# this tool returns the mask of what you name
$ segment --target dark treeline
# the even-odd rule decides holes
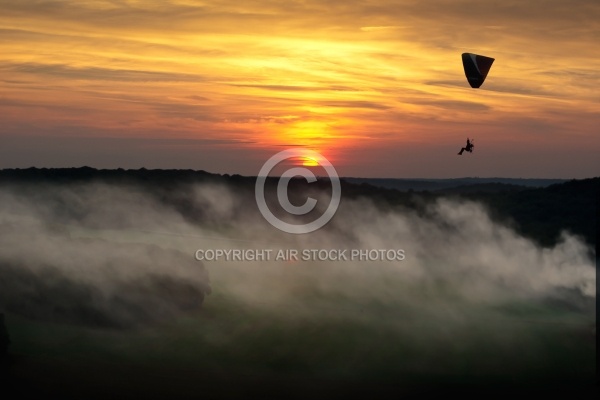
[[[600,177],[580,180],[574,180],[541,188],[492,192],[474,190],[466,186],[463,192],[455,193],[459,197],[479,201],[487,205],[494,217],[505,222],[509,222],[515,229],[523,235],[534,239],[543,246],[552,246],[559,237],[562,230],[581,236],[590,246],[595,246],[597,235],[596,222],[598,206],[600,202]]]
[[[426,214],[428,205],[441,197],[482,202],[495,220],[510,225],[520,233],[544,246],[555,245],[563,230],[578,235],[591,245],[596,243],[596,212],[599,202],[600,177],[586,179],[569,181],[539,188],[502,183],[488,183],[474,184],[433,191],[397,190],[374,186],[368,183],[350,183],[342,178],[342,200],[362,197],[369,198],[381,207],[406,209]],[[247,206],[244,212],[253,212],[257,210],[254,198],[256,177],[236,175],[224,175],[192,170],[126,170],[122,169],[100,170],[88,167],[55,169],[37,168],[0,170],[0,185],[32,190],[38,185],[56,184],[63,185],[102,183],[114,185],[139,186],[162,202],[175,208],[191,221],[201,223],[208,220],[203,209],[195,204],[190,192],[192,184],[208,184],[225,185],[234,189]],[[308,193],[316,191],[330,192],[329,182],[322,179],[312,185],[302,179],[293,179],[289,186],[291,203],[302,204]],[[276,191],[277,179],[269,179],[266,184],[267,192],[273,196]]]

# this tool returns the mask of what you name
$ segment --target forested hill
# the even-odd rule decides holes
[[[554,244],[563,230],[582,236],[590,246],[595,246],[597,237],[598,209],[600,202],[600,177],[570,181],[560,184],[556,184],[543,188],[516,190],[512,187],[505,191],[493,191],[485,190],[477,191],[475,187],[464,187],[462,192],[459,187],[453,191],[455,196],[481,201],[490,208],[497,218],[513,221],[517,230],[526,236],[534,238],[543,245],[550,245]]]
[[[489,209],[494,219],[511,226],[524,236],[531,238],[542,246],[553,246],[560,238],[561,232],[565,231],[580,236],[591,246],[595,246],[597,237],[598,208],[600,204],[600,177],[579,180],[573,180],[538,188],[501,183],[491,183],[471,184],[432,191],[427,190],[415,191],[403,191],[382,188],[365,183],[358,185],[347,184],[344,188],[347,196],[358,196],[367,194],[381,202],[406,206],[417,210],[439,198],[463,199],[481,202]]]

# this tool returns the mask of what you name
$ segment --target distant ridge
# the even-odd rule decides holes
[[[32,168],[0,169],[0,181],[35,181],[46,180],[55,182],[60,181],[88,180],[92,179],[109,180],[151,179],[155,180],[200,181],[223,178],[255,178],[247,176],[211,173],[203,170],[179,169],[148,169],[144,168],[136,169],[97,169],[86,166],[81,167],[63,168]],[[508,190],[522,188],[543,188],[554,184],[568,182],[568,179],[507,178],[483,178],[473,177],[438,179],[422,178],[366,178],[342,177],[345,182],[358,185],[367,184],[375,187],[403,191],[445,191],[455,188],[472,186],[471,190],[477,187],[484,191],[495,191],[504,189]]]
[[[403,191],[439,191],[462,187],[479,185],[487,185],[488,189],[493,187],[489,184],[498,184],[507,185],[503,189],[534,188],[538,188],[547,187],[554,184],[567,182],[569,179],[548,179],[526,178],[477,178],[473,177],[441,179],[403,178],[360,178],[346,177],[342,178],[349,183],[358,184],[366,183],[378,187]],[[496,186],[493,190],[501,189],[501,186]],[[484,186],[480,188],[485,190]]]

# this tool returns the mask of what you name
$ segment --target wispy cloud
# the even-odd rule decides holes
[[[57,64],[23,63],[21,64],[0,64],[0,71],[5,73],[16,72],[45,76],[51,78],[55,77],[72,80],[95,80],[108,81],[143,82],[197,82],[202,80],[202,76],[169,72],[162,72],[138,70],[116,69],[97,67],[74,67],[67,65]]]
[[[596,137],[592,127],[598,124],[594,114],[600,112],[594,87],[600,79],[600,51],[593,40],[600,35],[600,4],[581,0],[567,4],[560,1],[504,2],[499,5],[471,0],[418,3],[410,1],[356,1],[325,3],[316,0],[280,2],[266,0],[198,2],[193,0],[154,2],[106,1],[87,2],[40,0],[21,2],[0,0],[0,40],[3,108],[0,121],[5,126],[61,126],[75,124],[95,130],[105,127],[108,136],[118,129],[123,136],[140,134],[123,121],[145,121],[138,129],[156,128],[177,137],[245,135],[267,147],[301,139],[298,128],[289,123],[294,120],[327,121],[327,131],[322,133],[322,144],[348,149],[364,146],[351,137],[385,137],[384,132],[399,131],[395,145],[400,146],[411,132],[425,138],[422,146],[443,140],[454,131],[453,124],[472,123],[519,132],[523,145],[546,153],[530,162],[552,166],[548,144],[569,139],[559,128],[547,133],[554,138],[541,144],[528,135],[529,126],[507,125],[506,120],[543,119],[588,138]],[[466,83],[459,55],[463,52],[477,52],[497,58],[483,88],[474,91]],[[591,172],[564,165],[576,176],[589,176]],[[40,130],[20,134],[41,134]]]

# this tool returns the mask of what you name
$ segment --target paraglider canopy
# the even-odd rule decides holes
[[[472,88],[479,88],[483,84],[492,65],[495,59],[488,57],[471,53],[463,53],[462,58],[465,74],[468,81]]]

